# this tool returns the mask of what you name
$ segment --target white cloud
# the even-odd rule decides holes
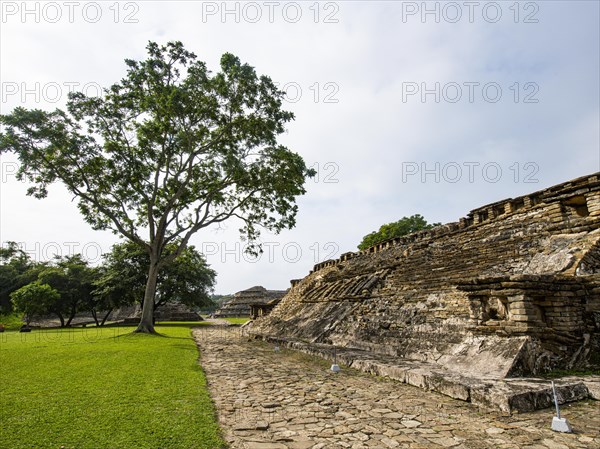
[[[301,199],[297,227],[278,236],[264,236],[274,258],[252,263],[233,253],[239,241],[234,224],[218,234],[208,229],[193,240],[195,245],[213,241],[220,250],[208,258],[219,273],[217,290],[223,294],[259,284],[269,288],[286,288],[290,279],[304,276],[314,263],[330,255],[335,243],[338,253],[353,250],[363,235],[384,223],[418,212],[431,221],[453,221],[482,204],[533,191],[600,169],[599,114],[599,43],[598,2],[551,2],[520,2],[517,24],[513,2],[501,2],[502,19],[494,23],[478,9],[469,23],[467,7],[461,1],[463,18],[457,23],[447,23],[452,12],[448,8],[438,24],[430,14],[424,24],[419,14],[407,14],[414,5],[421,7],[422,2],[320,2],[316,24],[314,2],[299,3],[303,15],[295,24],[293,2],[280,2],[269,24],[267,7],[263,2],[227,3],[231,11],[239,4],[239,24],[231,13],[221,20],[221,2],[134,2],[128,11],[121,1],[117,23],[110,3],[102,3],[102,18],[96,24],[76,15],[74,22],[22,21],[20,15],[7,15],[6,4],[21,6],[21,2],[3,2],[0,53],[3,113],[17,106],[55,108],[65,101],[43,101],[53,94],[48,83],[55,83],[67,90],[65,83],[107,85],[124,75],[124,58],[141,59],[148,40],[181,40],[216,72],[221,53],[231,52],[289,88],[290,95],[302,93],[298,101],[287,105],[298,117],[282,140],[320,170],[319,182],[308,181],[308,194]],[[8,174],[0,185],[0,239],[27,242],[98,242],[106,250],[116,237],[90,230],[69,198],[59,187],[43,202],[24,197],[25,188]],[[440,102],[435,102],[434,95],[406,95],[411,84],[430,89],[440,82]],[[32,93],[21,102],[21,83],[31,90],[37,81],[48,89],[37,104]],[[503,91],[497,103],[487,101],[482,87],[495,82]],[[421,168],[434,169],[438,163],[441,171],[439,183],[430,172],[422,183]],[[407,163],[416,164],[420,173],[402,178]],[[462,88],[461,101],[450,103],[455,83]],[[12,170],[10,157],[2,156],[3,175]],[[492,171],[497,165],[503,171],[499,179],[491,183]],[[475,83],[473,103],[468,100],[469,89],[464,83]],[[427,7],[444,9],[448,3],[428,2]],[[263,18],[250,24],[256,10],[258,4]],[[449,182],[458,167],[463,171],[457,182]],[[538,23],[522,23],[529,13]],[[473,168],[473,182],[468,181],[469,162]],[[138,23],[124,23],[128,13]],[[297,261],[293,251],[298,247],[302,252]],[[525,104],[526,95],[539,102]],[[526,184],[528,174],[538,182]],[[327,17],[338,23],[323,23]]]

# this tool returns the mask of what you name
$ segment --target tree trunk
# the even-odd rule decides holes
[[[62,314],[57,312],[57,315],[59,318],[61,324],[60,328],[65,327],[65,323],[64,318]]]
[[[137,328],[134,332],[141,333],[148,333],[155,334],[153,317],[154,315],[154,302],[156,290],[158,274],[158,257],[151,257],[148,277],[144,297],[141,320]]]
[[[91,310],[92,316],[97,327],[100,325],[97,316],[97,312],[94,308],[92,309]]]
[[[103,318],[101,323],[100,326],[104,326],[109,316],[113,310],[113,308],[112,308],[108,310],[108,311]]]
[[[72,307],[66,325],[66,327],[69,327],[76,314],[76,308],[74,307]]]

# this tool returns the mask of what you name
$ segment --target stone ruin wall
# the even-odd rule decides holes
[[[388,241],[360,252],[343,254],[339,259],[318,263],[306,278],[294,282],[290,292],[269,315],[256,321],[250,331],[258,336],[328,344],[436,363],[447,369],[479,377],[500,378],[584,365],[599,358],[600,332],[600,174],[595,174],[525,196],[496,203],[476,209],[458,222]]]
[[[253,305],[261,304],[265,304],[272,300],[281,298],[285,295],[287,291],[277,290],[268,290],[261,286],[257,286],[244,290],[235,293],[233,297],[214,313],[214,318],[232,318],[251,317],[251,309]]]

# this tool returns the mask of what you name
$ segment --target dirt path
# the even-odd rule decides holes
[[[219,326],[230,326],[230,324],[227,320],[218,318],[209,318],[207,317],[203,320],[212,325]]]

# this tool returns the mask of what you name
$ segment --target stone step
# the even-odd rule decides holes
[[[502,379],[469,377],[446,369],[434,363],[412,360],[377,354],[357,349],[335,348],[335,362],[366,373],[388,378],[431,391],[437,392],[453,398],[473,403],[483,409],[497,411],[507,415],[554,407],[550,380],[541,378],[506,378]],[[554,380],[556,387],[559,404],[588,399],[600,400],[600,376],[571,376]],[[266,341],[328,360],[334,361],[334,346],[321,344],[313,344],[291,339],[264,337]]]

